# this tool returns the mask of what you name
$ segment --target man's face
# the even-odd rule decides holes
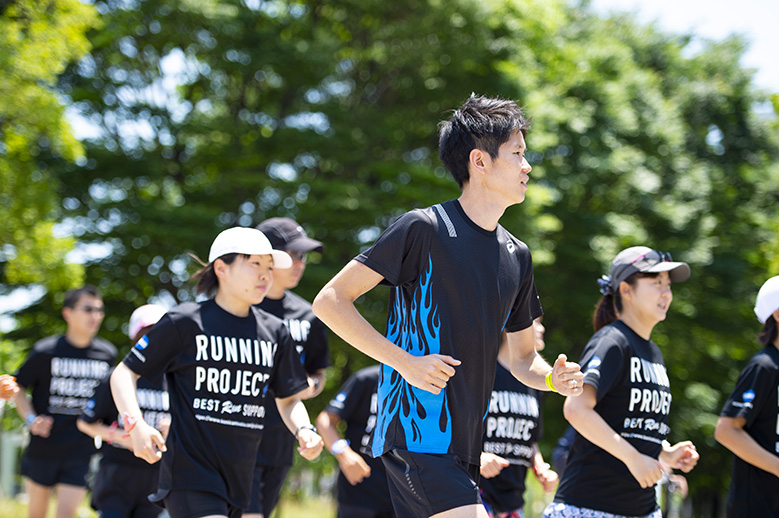
[[[530,172],[532,169],[525,157],[526,147],[522,133],[518,131],[511,136],[508,141],[500,146],[498,156],[493,160],[488,153],[484,153],[487,172],[486,183],[489,188],[497,197],[506,198],[506,205],[508,206],[524,202]]]
[[[104,304],[101,298],[90,295],[82,295],[73,307],[67,307],[63,309],[62,314],[68,326],[68,331],[81,335],[93,337],[97,335],[105,314]]]
[[[280,269],[274,270],[274,283],[277,288],[282,287],[286,290],[293,289],[297,287],[305,271],[307,252],[298,252],[289,250],[285,250],[290,256],[293,262],[291,267],[287,269]]]

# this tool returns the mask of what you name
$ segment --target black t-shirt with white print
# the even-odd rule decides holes
[[[117,352],[112,344],[99,338],[94,338],[88,347],[82,348],[75,347],[63,336],[51,336],[36,343],[25,361],[16,374],[17,383],[25,389],[32,388],[32,405],[36,414],[53,416],[53,424],[48,439],[31,434],[29,446],[25,452],[28,457],[43,459],[74,459],[80,457],[87,458],[95,452],[93,439],[77,429],[76,420],[101,381],[115,364]]]
[[[746,420],[744,429],[758,444],[774,455],[779,455],[779,351],[772,344],[754,355],[739,376],[735,389],[726,402],[720,415],[733,418],[742,417]],[[779,479],[774,475],[752,465],[735,455],[727,507],[727,518],[738,518],[779,516]]]
[[[367,509],[376,512],[392,512],[393,508],[389,495],[388,483],[384,466],[382,461],[371,456],[370,443],[371,435],[375,426],[377,413],[377,389],[380,369],[378,365],[362,369],[349,378],[337,394],[329,403],[324,411],[334,414],[347,424],[344,436],[354,451],[360,454],[371,469],[371,475],[355,486],[351,485],[343,474],[339,473],[337,488],[337,500],[341,504]]]
[[[251,482],[264,419],[264,393],[269,386],[282,397],[294,395],[307,387],[307,381],[282,320],[253,307],[247,317],[239,317],[225,311],[211,299],[204,302],[183,304],[171,310],[140,340],[123,361],[134,372],[155,383],[165,372],[168,385],[172,422],[160,468],[160,489],[208,492],[219,496],[235,507],[246,508],[249,502]]]
[[[90,424],[100,422],[107,426],[117,423],[113,436],[117,437],[124,434],[124,427],[122,418],[119,414],[113,399],[110,384],[110,376],[113,368],[96,389],[94,395],[87,403],[80,417],[85,422]],[[169,399],[164,378],[158,384],[153,384],[144,378],[139,378],[137,382],[137,399],[145,422],[159,430],[161,420],[170,419],[169,406]],[[156,464],[150,464],[144,460],[135,456],[133,452],[116,443],[110,444],[103,440],[102,453],[102,462],[116,463],[144,468],[156,472],[160,467]]]
[[[495,511],[508,512],[523,507],[526,474],[528,468],[533,466],[535,454],[534,445],[541,437],[542,428],[541,405],[541,392],[528,387],[520,382],[504,367],[498,362],[494,386],[484,426],[483,451],[497,455],[507,460],[511,464],[502,470],[496,477],[488,478],[482,476],[479,483],[487,502]]]
[[[282,319],[289,331],[297,353],[300,357],[306,373],[310,375],[322,369],[329,367],[330,361],[326,327],[313,313],[310,302],[287,290],[281,299],[271,299],[266,297],[258,307]],[[257,463],[266,466],[292,466],[294,448],[297,443],[283,422],[276,406],[273,392],[269,389],[266,402],[265,428],[258,452]]]
[[[385,277],[382,283],[391,286],[386,337],[415,356],[439,353],[451,356],[461,361],[445,390],[436,395],[411,386],[393,369],[383,364],[378,391],[379,411],[372,450],[375,457],[395,448],[416,452],[458,455],[465,462],[478,466],[481,449],[481,427],[492,389],[501,331],[515,332],[527,328],[542,312],[534,283],[531,256],[528,247],[499,225],[492,231],[485,230],[469,219],[456,199],[438,205],[408,212],[395,221],[370,248],[355,259]]]
[[[669,432],[668,419],[671,402],[670,386],[661,351],[654,342],[643,339],[620,320],[599,329],[586,346],[580,362],[584,372],[584,382],[597,389],[597,403],[594,409],[612,429],[642,453],[656,459],[662,450],[662,442]],[[651,514],[657,507],[654,487],[642,489],[623,462],[585,439],[577,433],[570,452],[564,473],[554,501],[615,514],[634,516]]]

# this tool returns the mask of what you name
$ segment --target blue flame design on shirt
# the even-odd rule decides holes
[[[400,444],[399,438],[390,435],[403,432],[405,436],[405,448],[410,451],[437,453],[447,453],[452,438],[451,417],[447,402],[446,390],[442,390],[438,395],[411,386],[391,367],[382,364],[378,393],[379,409],[373,441],[373,456],[384,454],[388,433],[390,442]],[[433,301],[432,280],[432,261],[429,253],[427,267],[413,295],[410,307],[403,296],[401,287],[395,287],[393,307],[389,311],[387,338],[414,356],[420,356],[440,353],[440,334],[441,322],[437,304]]]

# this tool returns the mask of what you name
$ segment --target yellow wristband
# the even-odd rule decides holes
[[[545,382],[547,386],[551,391],[556,393],[558,392],[556,388],[554,386],[552,382],[552,380],[553,370],[550,370],[545,377]]]

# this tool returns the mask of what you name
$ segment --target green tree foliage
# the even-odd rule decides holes
[[[702,452],[701,465],[689,477],[697,509],[712,510],[729,480],[730,455],[712,439],[717,414],[747,358],[757,349],[751,304],[763,279],[779,270],[776,205],[779,188],[777,114],[765,112],[770,100],[753,86],[751,73],[739,66],[744,41],[697,42],[690,36],[669,35],[628,17],[598,18],[587,7],[540,0],[265,1],[261,0],[105,0],[94,3],[104,23],[89,36],[94,50],[63,76],[60,87],[94,129],[83,165],[57,161],[57,177],[62,184],[63,222],[81,244],[105,247],[108,253],[87,262],[88,279],[102,288],[109,306],[104,335],[127,348],[121,333],[132,309],[155,296],[172,303],[194,299],[187,278],[196,267],[186,252],[204,257],[217,231],[233,225],[252,225],[270,216],[293,216],[328,248],[312,261],[298,293],[310,299],[325,282],[402,212],[457,196],[458,190],[437,159],[436,124],[473,92],[519,99],[534,120],[528,140],[533,168],[527,202],[508,211],[501,223],[531,246],[548,330],[548,358],[563,351],[576,360],[591,333],[590,317],[598,296],[596,281],[619,249],[639,243],[670,251],[693,266],[692,280],[676,287],[671,315],[653,334],[666,355],[673,391],[672,439],[692,438]],[[334,337],[332,370],[327,393],[310,405],[315,414],[348,374],[369,361]],[[387,294],[381,287],[360,300],[361,310],[382,330]],[[559,397],[547,403],[545,453],[565,427]],[[16,337],[33,337],[42,306],[22,314]]]
[[[19,0],[3,6],[0,10],[0,184],[3,188],[0,192],[0,240],[3,244],[0,259],[5,282],[11,285],[38,283],[55,290],[67,288],[83,279],[83,268],[65,261],[65,255],[73,246],[75,239],[57,236],[53,227],[60,213],[55,176],[50,172],[53,166],[62,161],[73,161],[84,153],[82,146],[73,136],[64,116],[64,106],[55,88],[58,77],[69,63],[82,57],[90,48],[85,32],[97,23],[95,10],[75,0]]]

